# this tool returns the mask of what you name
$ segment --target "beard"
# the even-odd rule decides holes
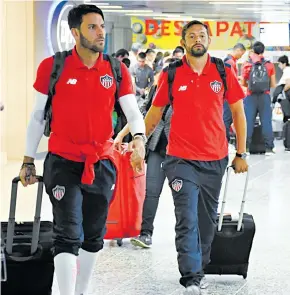
[[[82,47],[87,49],[93,52],[94,53],[99,53],[104,51],[105,43],[102,45],[97,45],[92,42],[91,42],[85,38],[83,34],[81,32],[80,34],[80,43]]]
[[[203,56],[207,53],[208,47],[206,47],[201,44],[198,45],[202,47],[198,47],[200,48],[194,47],[198,44],[196,44],[190,48],[187,48],[188,53],[192,56],[195,57],[201,57]]]

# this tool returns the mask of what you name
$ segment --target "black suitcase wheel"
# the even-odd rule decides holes
[[[121,239],[117,239],[117,244],[120,248],[123,244],[123,240]]]
[[[245,273],[244,275],[243,273],[243,278],[246,279],[247,277],[247,273]]]

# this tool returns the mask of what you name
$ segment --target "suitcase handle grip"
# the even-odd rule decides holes
[[[218,229],[216,230],[220,231],[222,230],[222,226],[223,222],[225,208],[227,195],[228,190],[228,186],[230,175],[230,169],[231,169],[235,170],[235,166],[233,165],[227,167],[226,171],[227,177],[226,175],[226,180],[222,204],[220,215],[218,222]],[[243,196],[239,213],[238,225],[237,226],[237,231],[240,231],[242,227],[243,216],[244,212],[244,208],[246,199],[248,183],[249,179],[249,174],[250,166],[248,167],[248,171],[246,174],[246,178],[244,187]]]
[[[16,207],[17,199],[18,183],[20,180],[20,176],[13,178],[12,183],[11,196],[9,217],[7,229],[6,247],[6,251],[8,255],[12,255],[13,242],[14,238],[15,220]],[[39,239],[40,223],[41,208],[42,204],[43,186],[43,177],[38,175],[37,174],[36,178],[38,182],[38,186],[36,204],[34,220],[32,234],[31,251],[31,255],[37,252]]]
[[[7,257],[8,257],[12,260],[16,262],[24,262],[40,258],[42,254],[42,246],[39,244],[37,247],[36,251],[32,254],[28,256],[15,256],[15,254],[9,254],[6,252]],[[17,246],[22,247],[26,247],[30,249],[31,247],[31,243],[16,243],[12,245],[12,249],[13,248]]]
[[[16,184],[20,181],[20,177],[18,176],[16,177],[12,180],[13,185],[14,184]],[[38,175],[37,174],[36,178],[38,182],[43,182],[43,177]]]

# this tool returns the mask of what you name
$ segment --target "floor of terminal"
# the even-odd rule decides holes
[[[259,155],[253,155],[248,159],[251,166],[248,198],[245,212],[253,214],[256,224],[256,233],[250,258],[250,264],[247,280],[237,276],[207,276],[210,286],[203,294],[214,295],[290,295],[290,282],[289,278],[290,270],[290,253],[289,249],[290,235],[288,218],[290,205],[289,189],[290,177],[289,169],[290,165],[290,154],[284,152],[281,141],[277,141],[277,154],[270,157]],[[127,239],[121,248],[115,242],[107,241],[103,250],[100,254],[91,283],[89,294],[107,295],[111,294],[118,295],[182,295],[183,288],[179,284],[179,274],[177,266],[174,239],[174,212],[173,203],[170,191],[166,183],[163,190],[156,219],[152,248],[148,250],[134,248]],[[20,163],[10,162],[5,165],[2,175],[1,214],[1,220],[7,220],[10,192],[10,180],[18,173]],[[35,187],[19,188],[19,200],[17,208],[17,220],[28,220],[33,218]],[[228,200],[226,212],[237,212],[241,201],[245,175],[231,175]],[[42,212],[43,220],[51,220],[51,207],[48,199],[45,194]],[[40,160],[37,164],[39,173],[43,172]],[[57,286],[55,282],[53,295],[58,295]]]

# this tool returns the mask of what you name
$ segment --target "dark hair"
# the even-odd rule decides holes
[[[173,55],[177,54],[175,53],[180,53],[184,54],[184,51],[179,48],[175,48],[174,52],[173,50]]]
[[[151,53],[155,53],[155,51],[154,50],[149,48],[150,49],[147,49],[145,53],[146,53],[146,55]]]
[[[246,50],[245,46],[241,43],[237,43],[233,48],[234,50],[238,49],[242,49],[240,50],[246,51]]]
[[[128,56],[129,56],[129,52],[125,49],[120,49],[115,53],[115,57],[119,57],[119,56],[123,57],[127,55]]]
[[[188,29],[193,26],[196,25],[201,25],[205,28],[206,28],[207,33],[209,36],[208,26],[205,24],[199,21],[195,20],[194,20],[192,21],[191,21],[184,26],[182,30],[182,39],[185,40],[185,36]]]
[[[284,55],[282,56],[280,56],[278,60],[278,62],[283,63],[281,64],[286,64],[286,66],[289,66],[289,61],[288,56]]]
[[[94,5],[85,4],[81,4],[81,5],[76,6],[69,11],[68,18],[68,24],[70,29],[74,28],[78,28],[79,29],[83,20],[83,16],[89,13],[95,13],[100,14],[104,21],[104,16],[102,10],[96,6]]]
[[[185,53],[185,49],[181,46],[177,46],[175,49],[175,50],[179,50],[182,51],[183,55]]]
[[[139,58],[142,59],[146,59],[146,53],[142,52],[141,51],[138,55]]]
[[[172,57],[174,58],[169,58],[164,61],[164,64],[171,63],[176,61],[180,61],[180,59],[176,58]]]
[[[260,55],[258,54],[263,54],[265,50],[265,46],[262,42],[258,41],[256,41],[253,45],[253,51],[254,53]]]
[[[128,67],[129,69],[131,62],[129,58],[123,58],[122,62],[126,65],[127,69]]]

